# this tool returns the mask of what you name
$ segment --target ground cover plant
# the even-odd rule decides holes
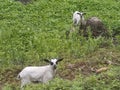
[[[43,58],[52,58],[63,57],[64,61],[60,63],[58,67],[57,72],[55,79],[49,82],[49,84],[33,84],[26,86],[25,90],[119,90],[120,88],[120,34],[119,36],[120,28],[120,1],[118,0],[72,0],[31,0],[27,3],[22,3],[18,0],[1,0],[0,3],[0,68],[0,90],[19,90],[20,85],[20,81],[16,80],[17,74],[26,66],[43,65],[47,64],[43,62]],[[75,31],[70,34],[68,39],[66,36],[66,32],[73,29],[72,22],[72,15],[75,10],[86,12],[85,18],[88,18],[92,16],[96,16],[100,18],[108,29],[112,37],[107,38],[107,39],[103,37],[93,38],[90,35],[87,40],[85,37],[78,35],[78,28],[74,28]],[[102,68],[107,68],[106,70],[100,71],[98,74],[96,70],[100,70]]]

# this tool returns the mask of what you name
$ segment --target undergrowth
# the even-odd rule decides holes
[[[98,62],[101,64],[98,66],[105,66],[100,63],[103,60],[108,60],[119,63],[120,43],[120,38],[119,34],[120,28],[119,22],[120,23],[119,17],[120,17],[120,0],[88,0],[62,0],[64,1],[58,0],[32,0],[28,3],[24,4],[16,0],[1,0],[0,3],[0,61],[0,74],[1,72],[0,79],[0,89],[7,90],[14,90],[19,89],[18,83],[20,85],[19,81],[14,80],[20,70],[24,67],[30,65],[41,65],[46,64],[42,60],[45,58],[56,58],[63,57],[64,61],[60,65],[58,69],[64,70],[64,74],[69,73],[65,70],[65,66],[68,62],[71,64],[77,62],[85,62],[89,60]],[[75,71],[75,77],[73,81],[67,80],[59,76],[59,74],[48,84],[34,84],[26,86],[26,90],[120,90],[120,77],[119,66],[111,65],[110,67],[111,69],[106,72],[97,75],[93,73],[88,76],[84,77],[81,72],[77,73]],[[69,38],[66,38],[66,31],[72,30],[72,15],[75,10],[86,12],[85,18],[88,18],[92,16],[96,16],[100,18],[108,29],[109,31],[114,37],[107,38],[101,37],[93,38],[90,36],[86,39],[85,37],[78,35],[78,31],[77,28],[70,34]],[[102,55],[98,54],[97,51],[100,51],[103,50]],[[110,52],[115,52],[112,56],[112,54],[106,55]],[[4,74],[4,73],[7,73],[5,77]],[[8,74],[7,71],[11,71]],[[6,77],[9,77],[8,80]]]

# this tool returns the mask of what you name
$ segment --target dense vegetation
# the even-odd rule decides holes
[[[42,85],[44,84],[32,84],[27,86],[25,90],[120,90],[120,69],[120,35],[119,37],[120,29],[120,0],[32,0],[25,5],[20,2],[16,0],[1,0],[0,3],[0,68],[0,89],[7,90],[14,90],[19,89],[20,82],[15,79],[19,71],[24,67],[30,65],[41,65],[46,64],[41,60],[44,58],[56,58],[63,57],[64,61],[60,63],[58,67],[58,71],[55,79],[48,84]],[[85,37],[84,37],[77,34],[77,27],[76,31],[71,33],[69,39],[66,39],[66,32],[72,28],[72,15],[75,10],[86,12],[86,19],[92,16],[96,16],[100,18],[108,29],[112,36],[114,34],[115,42],[112,37],[108,39],[102,37],[94,38],[89,37],[87,41]],[[90,67],[98,68],[105,67],[110,68],[105,72],[97,74],[89,70]],[[70,70],[69,65],[74,65],[74,70]],[[106,64],[105,61],[110,61],[113,63],[110,65]],[[86,68],[82,68],[83,65]],[[79,63],[79,65],[76,64]]]

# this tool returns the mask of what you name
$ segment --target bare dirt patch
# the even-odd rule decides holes
[[[120,56],[119,52],[113,51],[111,49],[111,51],[108,49],[101,49],[101,50],[94,52],[91,54],[87,55],[87,57],[85,57],[85,60],[76,61],[75,63],[67,63],[65,64],[63,69],[58,71],[58,75],[62,78],[71,80],[75,79],[75,76],[81,74],[84,76],[88,76],[92,74],[98,74],[106,71],[110,69],[109,66],[109,65],[120,66]]]
[[[2,87],[6,84],[14,84],[12,85],[17,84],[18,84],[18,80],[16,79],[17,75],[20,71],[22,69],[16,68],[12,68],[8,69],[3,70],[5,71],[0,72],[1,76],[0,74],[0,90],[2,90]]]

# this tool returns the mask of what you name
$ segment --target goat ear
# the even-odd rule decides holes
[[[44,59],[45,62],[49,62],[49,63],[51,62],[47,59]]]
[[[81,13],[79,11],[77,14],[81,15]]]
[[[58,62],[63,60],[63,58],[62,58],[61,58],[56,61]]]

